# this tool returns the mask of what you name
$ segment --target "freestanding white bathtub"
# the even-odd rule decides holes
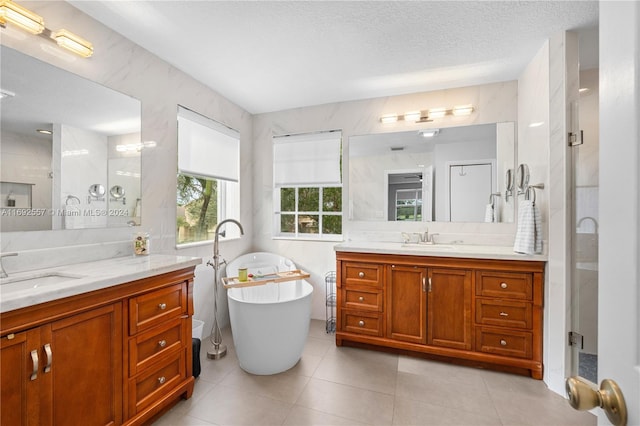
[[[298,280],[240,288],[232,288],[227,290],[230,320],[234,343],[240,366],[244,370],[255,375],[270,375],[288,370],[300,360],[308,334],[310,321],[313,286],[305,280]],[[296,269],[295,265],[291,260],[272,253],[256,252],[243,255],[230,262],[226,268],[226,275],[230,277],[237,276],[238,267],[247,267],[250,274],[263,275]]]

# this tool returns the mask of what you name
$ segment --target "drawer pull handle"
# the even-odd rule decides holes
[[[361,296],[357,299],[361,302],[362,302],[366,299],[362,296]]]
[[[47,357],[47,363],[44,369],[44,373],[47,373],[51,371],[52,359],[52,352],[51,347],[49,343],[48,343],[44,345],[44,349]]]
[[[503,282],[500,285],[500,286],[502,289],[506,289],[508,287],[507,283]]]
[[[166,303],[160,303],[159,305],[158,303],[158,308],[162,310],[166,309],[167,306]]]
[[[159,384],[161,385],[165,383],[166,382],[166,378],[163,376],[161,377],[159,377],[158,380]]]
[[[32,359],[33,369],[30,378],[31,381],[36,380],[39,367],[38,352],[38,351],[34,349],[30,352],[31,358]]]
[[[506,346],[507,344],[506,340],[502,339],[500,341],[501,346]]]
[[[158,342],[158,345],[162,348],[164,348],[167,344],[166,340],[163,339]]]
[[[504,317],[508,317],[509,314],[505,312],[500,312],[500,313],[499,315]]]
[[[362,327],[365,325],[365,321],[364,320],[360,320],[358,323],[359,326]]]
[[[365,273],[363,272],[359,272],[358,276],[360,277],[358,278],[363,278],[365,277]]]

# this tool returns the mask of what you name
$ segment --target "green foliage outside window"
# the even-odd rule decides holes
[[[217,195],[218,181],[194,177],[182,174],[178,174],[177,197],[177,243],[179,244],[210,240],[209,235],[215,228],[218,221],[217,216]]]
[[[342,187],[303,187],[301,188],[280,188],[280,232],[292,234],[297,232],[301,234],[325,234],[338,235],[342,234]]]

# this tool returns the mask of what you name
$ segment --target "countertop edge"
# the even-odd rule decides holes
[[[0,285],[0,314],[31,306],[114,286],[191,267],[194,267],[202,263],[202,258],[185,256],[156,254],[146,256],[134,257],[129,256],[55,267],[39,270],[38,274],[49,273],[65,273],[82,275],[84,277],[42,289],[27,289],[9,292],[3,292]],[[10,275],[17,278],[30,275],[34,271],[29,271]],[[121,271],[117,271],[118,266],[122,266]]]

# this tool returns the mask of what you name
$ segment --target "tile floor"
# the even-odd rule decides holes
[[[452,365],[409,357],[345,347],[336,347],[334,336],[325,333],[323,321],[312,320],[309,337],[301,361],[289,371],[271,376],[253,376],[241,370],[235,354],[230,329],[223,330],[223,342],[229,347],[227,356],[219,360],[207,360],[208,339],[203,339],[201,351],[202,374],[197,378],[193,398],[181,401],[153,426],[212,425],[510,425],[596,425],[596,417],[589,413],[574,411],[564,398],[548,390],[542,381],[509,374]]]

